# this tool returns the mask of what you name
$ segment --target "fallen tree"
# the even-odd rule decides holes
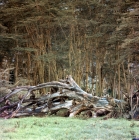
[[[74,117],[75,116],[83,113],[88,117],[103,116],[107,116],[104,118],[112,117],[116,117],[120,115],[122,116],[126,114],[128,119],[129,118],[130,112],[134,118],[138,117],[137,111],[131,112],[129,103],[123,100],[118,100],[111,97],[98,97],[84,91],[80,88],[70,75],[68,76],[67,76],[65,80],[54,81],[46,83],[44,83],[34,86],[23,86],[9,89],[7,94],[0,98],[0,104],[2,105],[0,109],[0,117],[7,118],[19,117],[24,116],[40,115],[53,114],[57,114],[58,110],[66,109],[65,115],[64,116]],[[50,88],[50,92],[44,95],[45,94],[41,95],[38,96],[36,91],[37,91],[43,88]],[[10,99],[14,96],[17,98],[14,100]],[[21,94],[19,93],[24,92]]]

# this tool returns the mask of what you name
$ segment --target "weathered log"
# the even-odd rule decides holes
[[[81,104],[77,106],[76,106],[70,110],[70,114],[69,117],[73,117],[81,112],[89,109],[90,108],[83,105],[85,104]]]
[[[0,109],[0,113],[1,113],[5,110],[11,109],[16,107],[18,103],[19,102],[16,102],[10,105],[4,106],[1,108]]]
[[[1,103],[6,100],[8,99],[15,94],[16,94],[21,91],[27,91],[29,87],[16,87],[16,88],[10,91],[11,92],[5,95],[5,96],[0,99],[0,103]]]
[[[102,115],[106,115],[112,111],[113,107],[113,106],[117,106],[122,109],[123,109],[125,101],[114,99],[108,99],[105,97],[98,97],[88,93],[82,90],[79,86],[73,79],[71,76],[67,76],[65,80],[55,81],[39,84],[35,86],[26,86],[16,87],[12,89],[10,93],[6,94],[4,97],[0,98],[0,103],[3,103],[7,100],[17,95],[22,91],[26,92],[19,97],[18,96],[18,101],[17,101],[10,105],[4,105],[4,106],[0,108],[0,116],[6,118],[18,117],[23,116],[39,115],[52,114],[62,109],[66,109],[67,111],[67,115],[65,116],[73,117],[79,114],[84,111],[88,111],[90,115],[88,116],[92,116],[91,115],[92,110],[98,116]],[[37,98],[35,91],[36,91],[43,88],[51,88],[51,90],[49,94],[41,95]]]

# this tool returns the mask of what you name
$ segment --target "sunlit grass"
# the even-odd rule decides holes
[[[6,120],[2,119],[0,121],[0,140],[11,140],[9,139],[18,140],[69,140],[130,140],[134,137],[139,137],[139,122],[135,121],[130,121],[122,119],[114,119],[102,120],[99,118],[84,119],[74,118],[53,117],[41,117],[43,118],[35,117],[28,117],[24,118],[19,118]]]

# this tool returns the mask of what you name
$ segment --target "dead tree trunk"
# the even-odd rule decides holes
[[[83,91],[73,79],[70,75],[63,80],[48,82],[49,83],[44,83],[34,86],[26,86],[18,87],[11,89],[11,92],[0,98],[0,104],[4,105],[0,108],[0,116],[6,118],[35,115],[48,114],[56,114],[59,110],[63,109],[67,109],[67,114],[64,116],[74,117],[74,116],[86,111],[86,113],[89,117],[94,115],[95,116],[101,116],[109,114],[113,111],[113,106],[111,103],[113,101],[114,105],[118,105],[123,107],[124,104],[125,103],[121,101],[116,99],[107,100],[107,98],[105,97],[100,97],[94,96],[90,93]],[[50,92],[45,94],[46,95],[37,95],[37,91],[44,88],[50,88]],[[16,98],[16,100],[11,100],[14,95]]]

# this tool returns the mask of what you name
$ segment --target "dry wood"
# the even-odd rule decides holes
[[[68,113],[64,116],[74,117],[82,112],[87,111],[88,115],[89,116],[93,116],[92,110],[96,116],[101,116],[106,115],[110,113],[112,114],[113,108],[124,109],[125,103],[124,101],[116,99],[110,98],[93,96],[93,95],[82,90],[79,86],[73,79],[70,75],[63,80],[44,83],[34,86],[24,86],[18,87],[11,89],[10,93],[7,94],[0,98],[0,103],[4,105],[0,108],[0,117],[8,118],[24,116],[39,115],[56,114],[59,110],[66,109]],[[37,91],[44,88],[51,88],[51,92],[44,94],[46,95],[40,95],[38,96],[36,91]],[[12,101],[12,104],[10,101],[13,96],[17,96],[17,100],[16,101]],[[137,116],[137,112],[134,112],[133,116]],[[24,94],[20,94],[21,90],[23,92],[24,90]]]

